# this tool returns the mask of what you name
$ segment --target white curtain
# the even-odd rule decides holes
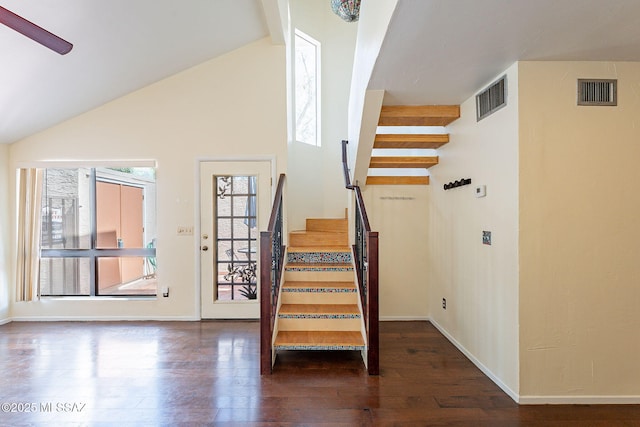
[[[42,201],[41,203],[43,175],[44,169],[29,168],[19,170],[18,218],[17,273],[16,301],[33,301],[39,299],[39,275]]]

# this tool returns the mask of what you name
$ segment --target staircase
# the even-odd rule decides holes
[[[386,151],[395,150],[436,149],[449,142],[449,134],[382,134],[376,134],[373,147],[376,151],[376,155],[371,157],[369,166],[370,170],[379,168],[390,169],[408,169],[423,168],[427,169],[438,164],[438,156],[421,156],[411,155],[393,156],[377,155]],[[382,128],[393,126],[418,126],[422,127],[439,126],[446,126],[461,116],[459,106],[455,105],[429,105],[425,106],[382,106],[378,126]],[[414,176],[400,172],[393,175],[369,175],[366,180],[366,185],[429,185],[429,176]]]
[[[348,219],[307,219],[305,231],[290,231],[280,299],[282,305],[277,309],[274,346],[274,350],[365,350],[362,314],[355,280],[351,250],[348,243]]]

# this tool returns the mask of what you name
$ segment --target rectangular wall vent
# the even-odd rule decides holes
[[[613,79],[578,79],[577,92],[577,105],[598,106],[617,106],[617,80]]]
[[[506,92],[506,76],[502,77],[476,96],[476,103],[477,121],[482,120],[496,111],[506,106],[507,93]]]

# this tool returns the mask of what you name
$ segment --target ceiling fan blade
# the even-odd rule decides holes
[[[60,54],[63,55],[71,51],[73,45],[67,41],[10,11],[0,6],[0,23],[1,23],[13,29],[27,37]]]

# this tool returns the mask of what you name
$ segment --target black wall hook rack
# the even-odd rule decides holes
[[[466,178],[468,179],[462,179],[455,181],[447,183],[449,184],[444,184],[444,190],[447,190],[455,188],[462,186],[471,184],[471,178]]]

